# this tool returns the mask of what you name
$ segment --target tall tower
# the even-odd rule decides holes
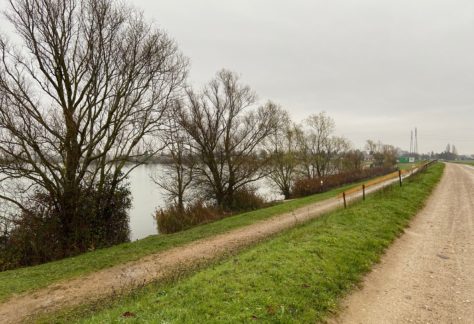
[[[418,141],[417,132],[417,128],[415,128],[415,142],[414,146],[415,144],[414,153],[417,154],[418,154]]]
[[[410,149],[409,153],[412,154],[413,152],[413,130],[411,130],[410,146]]]

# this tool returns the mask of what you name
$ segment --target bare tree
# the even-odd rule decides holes
[[[265,162],[257,153],[264,140],[276,129],[277,119],[275,114],[277,107],[272,103],[256,108],[256,94],[247,86],[241,84],[239,78],[235,73],[226,70],[222,70],[217,73],[216,78],[209,83],[201,93],[196,93],[189,89],[187,103],[182,107],[179,117],[179,123],[192,139],[191,145],[200,162],[196,168],[199,186],[205,191],[210,199],[214,199],[218,206],[225,208],[231,208],[233,204],[234,193],[241,188],[264,177],[266,173],[263,167]]]
[[[48,194],[58,214],[64,244],[74,244],[65,238],[80,240],[81,212],[80,198],[83,192],[94,190],[100,193],[107,189],[109,198],[126,177],[123,167],[132,158],[139,159],[145,150],[153,150],[150,136],[160,129],[165,111],[174,98],[186,75],[186,63],[172,40],[163,32],[146,23],[140,12],[110,0],[11,0],[7,17],[14,27],[20,40],[19,44],[10,44],[4,37],[0,38],[0,151],[3,161],[0,170],[3,175],[2,186],[12,181],[23,180],[21,193],[0,194],[1,198],[14,204],[22,210],[29,209],[25,204],[32,193],[40,191]],[[110,201],[106,199],[100,203],[105,209]]]
[[[451,149],[451,153],[453,154],[455,158],[457,157],[458,153],[456,146],[453,144]]]
[[[367,140],[366,143],[366,149],[371,155],[376,152],[378,151],[378,146],[376,142],[372,140]]]
[[[342,165],[343,171],[361,171],[363,168],[364,154],[362,151],[358,150],[349,150],[343,154],[342,161]]]
[[[337,164],[334,164],[334,158],[344,151],[348,149],[350,145],[346,139],[333,136],[335,128],[335,121],[324,112],[310,116],[305,122],[308,127],[299,137],[298,141],[300,152],[300,159],[303,171],[303,175],[308,178],[314,178],[323,177],[329,173],[335,171],[334,169]]]
[[[327,144],[326,149],[326,153],[327,159],[323,160],[323,169],[325,170],[325,174],[334,174],[338,173],[343,172],[344,168],[343,166],[343,162],[345,155],[351,148],[351,144],[349,140],[343,137],[337,136],[331,136]]]
[[[451,153],[451,145],[448,143],[446,147],[445,153],[446,152],[447,153]]]
[[[278,114],[280,115],[279,126],[276,132],[269,137],[266,144],[268,153],[270,158],[269,165],[269,177],[279,190],[284,195],[285,199],[289,199],[291,195],[291,189],[297,174],[299,164],[298,157],[298,138],[302,131],[291,119],[286,111],[279,109]]]
[[[166,147],[165,152],[169,155],[170,161],[164,164],[164,170],[157,174],[151,176],[153,181],[161,188],[165,191],[169,201],[173,204],[182,212],[187,201],[192,200],[192,190],[191,186],[193,182],[197,161],[190,145],[190,139],[188,134],[177,124],[175,119],[169,118],[165,129],[162,133],[162,139]]]
[[[392,168],[396,165],[398,153],[399,153],[397,148],[391,145],[383,145],[381,151],[383,155],[384,159],[383,160],[383,166],[386,168]]]
[[[368,149],[373,160],[373,166],[380,167],[392,168],[396,163],[396,159],[398,155],[398,149],[391,145],[384,144],[380,141],[376,142],[368,139],[366,147]]]

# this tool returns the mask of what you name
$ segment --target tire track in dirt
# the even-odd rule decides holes
[[[361,289],[356,291],[345,299],[342,312],[329,323],[362,323],[366,324],[403,323],[474,323],[474,199],[474,168],[468,166],[453,164],[447,164],[442,180],[428,201],[426,206],[415,218],[403,236],[396,241],[387,251],[381,261],[364,280]]]

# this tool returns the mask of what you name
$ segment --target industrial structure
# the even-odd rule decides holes
[[[418,142],[417,129],[415,126],[414,132],[412,129],[411,133],[410,146],[410,152],[409,150],[410,155],[416,155],[419,153],[418,150]]]

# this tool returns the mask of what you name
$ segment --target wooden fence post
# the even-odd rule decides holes
[[[402,185],[402,177],[401,170],[399,170],[399,180],[400,188]]]
[[[346,197],[346,195],[344,191],[343,193],[343,198],[344,204],[344,208],[347,208]]]
[[[365,191],[365,184],[362,185],[363,197],[364,202],[366,198]]]

